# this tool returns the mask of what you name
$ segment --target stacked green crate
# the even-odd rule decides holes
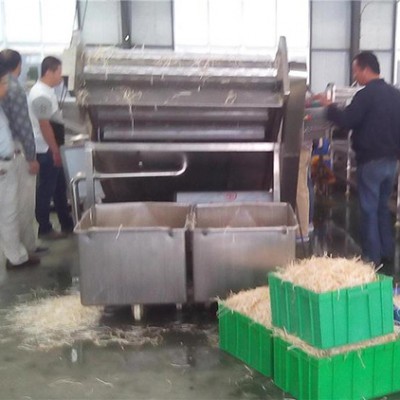
[[[369,398],[386,395],[400,390],[400,381],[396,376],[400,367],[400,342],[393,332],[392,279],[385,276],[379,276],[375,282],[331,292],[317,293],[283,280],[272,272],[269,277],[271,300],[272,323],[275,328],[274,345],[274,380],[277,386],[290,393],[299,399],[354,399]],[[296,337],[290,341],[286,332]]]
[[[300,400],[336,400],[369,399],[400,391],[400,381],[399,377],[400,365],[400,340],[392,340],[388,342],[374,345],[357,350],[350,351],[340,354],[322,357],[313,356],[278,336],[274,336],[274,381],[276,385],[286,392],[290,393]]]
[[[392,278],[382,275],[378,275],[378,280],[369,284],[343,289],[339,291],[316,293],[299,286],[294,285],[290,282],[281,280],[276,274],[270,273],[269,280],[271,300],[272,322],[273,326],[283,329],[287,332],[296,336],[315,347],[325,349],[359,342],[392,333],[394,328],[393,317],[393,299]]]
[[[233,296],[239,296],[245,304],[249,296],[254,293],[255,298],[259,299],[261,294],[263,302],[255,301],[251,307],[247,307],[247,312],[251,315],[245,315],[244,311],[240,312],[228,306],[232,304],[229,299],[225,302],[221,300],[218,305],[219,331],[219,344],[221,349],[242,361],[259,372],[268,377],[272,377],[273,373],[273,341],[270,323],[270,307],[268,286],[242,292]],[[259,319],[261,311],[263,323],[260,323],[251,313],[250,309],[255,310],[256,307]],[[240,297],[243,293],[247,298]]]
[[[273,371],[273,344],[272,331],[248,317],[240,313],[226,307],[220,302],[218,307],[219,321],[219,344],[221,349],[242,361],[259,372],[268,377],[272,377]]]

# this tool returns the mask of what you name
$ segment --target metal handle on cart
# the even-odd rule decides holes
[[[79,186],[79,182],[83,181],[86,179],[86,175],[84,173],[80,172],[78,174],[73,177],[70,181],[70,189],[72,200],[72,205],[71,203],[72,211],[72,215],[75,225],[79,222],[80,217]]]
[[[97,179],[131,178],[138,177],[173,177],[182,175],[186,171],[188,164],[187,158],[186,154],[182,154],[182,164],[180,168],[176,170],[171,170],[140,172],[134,172],[112,173],[103,173],[95,171],[92,178]]]
[[[186,154],[182,154],[182,164],[180,168],[176,170],[169,170],[141,172],[134,172],[112,173],[103,173],[95,172],[93,175],[93,180],[106,179],[131,178],[159,177],[174,177],[182,175],[186,170],[188,166],[188,162]],[[80,210],[79,187],[79,182],[86,180],[86,174],[79,172],[76,176],[71,179],[70,184],[71,193],[72,199],[72,212],[75,223],[79,222],[80,216]]]

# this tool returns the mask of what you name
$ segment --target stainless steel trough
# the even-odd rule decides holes
[[[185,242],[186,220],[190,210],[189,206],[170,203],[115,203],[94,206],[85,212],[75,231],[79,238],[81,300],[84,305],[104,305],[178,303],[186,303],[186,261]]]
[[[266,284],[267,271],[277,266],[283,266],[295,258],[295,234],[297,227],[297,221],[291,206],[285,203],[255,203],[227,204],[198,205],[195,210],[195,225],[192,238],[193,256],[194,301],[199,302],[206,302],[218,296],[224,297],[230,292]]]

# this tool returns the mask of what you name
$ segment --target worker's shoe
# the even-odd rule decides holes
[[[68,235],[68,234],[64,232],[60,232],[53,230],[49,231],[49,232],[42,234],[39,233],[38,237],[41,239],[46,240],[56,240],[65,239]]]
[[[27,260],[25,262],[18,264],[13,264],[8,260],[7,259],[6,268],[9,269],[16,269],[26,267],[30,267],[37,266],[41,261],[39,257],[35,255],[29,255]]]
[[[73,228],[71,229],[62,229],[61,232],[63,234],[67,237],[72,235],[73,233]]]
[[[40,254],[47,253],[49,250],[49,248],[45,246],[37,246],[35,250],[34,251],[35,254]]]
[[[310,237],[308,234],[304,236],[296,236],[296,242],[297,244],[308,243],[310,242]]]
[[[74,229],[74,225],[72,223],[71,225],[63,226],[61,227],[61,231],[66,234],[68,235],[73,233]]]

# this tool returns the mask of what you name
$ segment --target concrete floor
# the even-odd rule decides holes
[[[138,326],[151,326],[163,340],[156,347],[149,344],[122,348],[118,345],[97,347],[90,343],[77,343],[72,346],[55,349],[47,352],[39,351],[27,351],[19,348],[22,338],[18,335],[7,335],[4,318],[7,309],[32,296],[32,291],[47,290],[62,294],[74,284],[72,277],[77,274],[78,262],[77,246],[74,238],[49,244],[50,252],[43,256],[41,265],[35,268],[6,272],[3,267],[0,271],[0,399],[189,399],[285,399],[291,397],[281,391],[269,380],[218,349],[218,334],[214,308],[208,309],[200,306],[184,308],[180,313],[173,306],[153,307],[147,310],[141,323],[135,323],[128,308],[107,312],[101,322],[111,327]],[[357,229],[358,223],[355,200],[346,201],[343,194],[338,194],[318,202],[314,219],[315,231],[309,244],[298,245],[297,251],[299,256],[328,253],[339,256],[349,256],[359,254]],[[394,265],[386,266],[385,273],[398,276],[399,250]],[[389,399],[400,399],[400,395],[394,395]]]

